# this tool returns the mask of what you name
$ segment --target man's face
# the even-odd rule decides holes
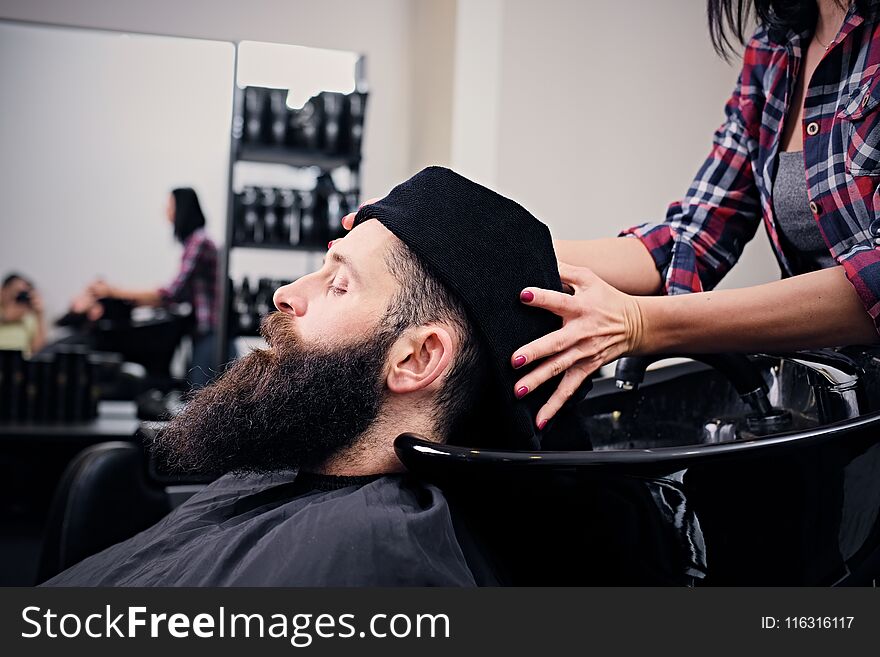
[[[304,345],[342,345],[360,340],[374,331],[392,299],[399,289],[399,283],[389,271],[386,264],[386,254],[395,236],[377,220],[369,220],[355,227],[344,239],[336,240],[328,252],[321,269],[277,290],[273,300],[278,310],[288,315]]]
[[[393,235],[378,222],[371,221],[357,227],[345,239],[335,243],[320,270],[276,291],[275,302],[280,311],[265,317],[262,328],[270,349],[256,350],[237,360],[217,381],[197,393],[151,446],[158,459],[172,469],[218,474],[235,470],[261,472],[316,465],[355,442],[377,419],[386,396],[386,369],[388,352],[396,337],[382,320],[399,284],[387,269],[385,255]]]

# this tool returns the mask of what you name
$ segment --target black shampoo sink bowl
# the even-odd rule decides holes
[[[593,392],[550,429],[541,450],[529,452],[439,445],[405,433],[394,442],[399,457],[410,471],[442,488],[463,532],[469,533],[493,572],[488,581],[526,585],[873,585],[880,575],[880,350],[853,349],[844,354],[859,369],[858,408],[839,403],[814,358],[804,365],[797,355],[752,357],[774,409],[788,413],[785,423],[757,426],[748,419],[755,412],[719,370],[691,361],[648,372],[637,390],[619,390],[613,377],[596,380]]]
[[[816,427],[820,425],[814,393],[804,372],[789,362],[779,362],[762,369],[769,389],[768,396],[774,408],[786,411],[786,423],[760,431],[749,425],[749,418],[755,414],[725,379],[716,371],[700,363],[686,363],[668,367],[648,373],[646,382],[637,390],[620,392],[612,378],[596,381],[593,393],[578,409],[582,432],[573,432],[551,439],[545,446],[551,448],[609,450],[688,446],[721,443]],[[589,439],[590,444],[578,444],[579,440]]]

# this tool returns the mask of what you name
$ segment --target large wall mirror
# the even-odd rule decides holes
[[[83,324],[55,325],[67,315],[84,316],[90,330],[102,330],[120,318],[112,302],[88,315],[89,295],[169,290],[185,264],[186,243],[171,227],[176,213],[192,213],[192,197],[171,190],[193,189],[204,220],[204,232],[216,247],[216,304],[207,321],[193,291],[177,295],[173,312],[189,317],[172,350],[162,354],[172,379],[186,379],[198,352],[197,338],[209,333],[213,345],[202,352],[215,366],[244,348],[257,333],[259,317],[270,309],[272,285],[297,277],[317,265],[341,215],[358,201],[360,150],[365,99],[364,60],[354,53],[257,42],[236,43],[2,22],[0,26],[0,83],[4,91],[4,118],[0,125],[0,194],[4,200],[0,249],[0,275],[21,274],[42,301],[49,345],[70,338]],[[145,296],[130,308],[134,324],[167,321],[168,299]],[[157,331],[139,346],[164,339]]]

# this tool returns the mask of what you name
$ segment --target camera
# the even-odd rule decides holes
[[[30,306],[32,300],[30,291],[24,290],[16,294],[15,301],[16,303]]]

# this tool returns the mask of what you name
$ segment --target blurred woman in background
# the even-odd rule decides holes
[[[40,350],[45,343],[46,331],[41,297],[30,281],[19,274],[13,273],[5,277],[0,288],[0,349],[21,351],[27,356]]]
[[[205,231],[205,220],[196,192],[189,187],[174,189],[168,198],[166,209],[167,220],[173,225],[175,238],[184,246],[180,268],[172,283],[163,287],[139,290],[116,287],[102,280],[95,281],[88,290],[96,298],[111,298],[127,300],[137,305],[161,306],[173,303],[187,303],[191,305],[195,323],[192,336],[192,365],[188,374],[188,379],[193,387],[202,387],[211,380],[215,357],[215,329],[217,324],[219,295],[217,263],[217,248]]]

